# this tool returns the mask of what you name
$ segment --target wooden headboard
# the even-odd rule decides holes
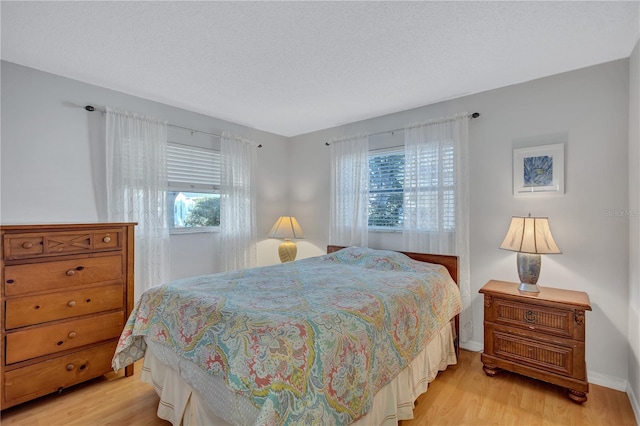
[[[439,264],[444,265],[455,282],[459,287],[458,276],[458,265],[459,261],[457,256],[432,254],[422,253],[406,252],[398,251],[415,260],[430,263]],[[455,332],[454,341],[456,357],[459,357],[459,315],[456,315],[453,321],[453,324]],[[332,253],[347,247],[346,246],[328,245],[327,248],[327,253]]]

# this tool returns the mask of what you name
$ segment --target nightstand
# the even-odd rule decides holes
[[[489,376],[494,376],[500,368],[564,387],[568,390],[568,397],[573,401],[580,404],[586,401],[589,385],[587,379],[585,356],[585,310],[591,310],[589,298],[586,293],[545,287],[540,287],[540,293],[519,292],[517,283],[490,280],[478,291],[484,295],[484,351],[481,356],[485,373]]]

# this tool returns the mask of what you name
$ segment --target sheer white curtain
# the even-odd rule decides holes
[[[167,123],[148,116],[107,108],[106,116],[107,184],[108,220],[116,222],[137,222],[135,229],[135,287],[134,296],[137,301],[145,290],[169,281],[169,234],[167,222],[166,207],[167,176],[166,165]]]
[[[349,246],[368,246],[368,210],[369,188],[369,168],[368,151],[369,139],[368,135],[356,135],[345,138],[335,139],[330,142],[331,168],[330,223],[330,232],[329,239],[331,244]]]
[[[221,137],[221,239],[221,265],[224,270],[234,270],[257,266],[257,261],[256,191],[257,144],[251,141],[238,136],[233,137],[226,132]]]
[[[461,340],[466,341],[472,337],[472,324],[469,267],[469,218],[468,173],[468,114],[462,114],[457,116],[432,122],[412,125],[404,129],[405,139],[405,164],[403,218],[403,237],[405,250],[412,251],[455,255],[459,256],[459,282],[464,309],[461,315]]]

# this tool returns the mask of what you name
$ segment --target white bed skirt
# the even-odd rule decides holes
[[[227,389],[222,378],[213,377],[190,362],[183,359],[159,345],[147,342],[148,344],[140,379],[153,385],[160,398],[157,416],[170,422],[175,426],[206,426],[235,424],[240,425],[253,425],[258,415],[259,410],[251,404],[248,398],[238,395]],[[352,424],[357,426],[372,425],[397,425],[399,420],[413,419],[414,401],[427,390],[428,384],[436,377],[437,373],[456,363],[452,327],[447,325],[434,337],[423,351],[392,381],[386,385],[375,395],[371,412]]]

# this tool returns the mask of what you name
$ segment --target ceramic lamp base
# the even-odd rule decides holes
[[[282,263],[289,262],[295,260],[297,253],[297,247],[295,243],[287,239],[280,244],[278,250],[279,257]]]
[[[520,282],[519,290],[521,291],[538,293],[540,291],[536,283],[537,283],[539,277],[541,265],[541,257],[539,254],[521,253],[517,253],[517,260],[518,272],[521,283]]]

